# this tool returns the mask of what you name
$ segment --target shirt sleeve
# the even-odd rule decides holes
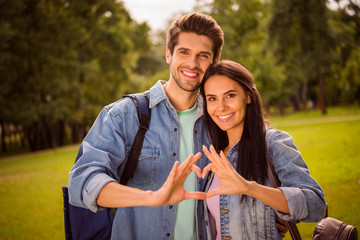
[[[106,107],[100,113],[80,147],[76,162],[70,171],[69,178],[69,202],[74,205],[87,208],[95,212],[100,208],[96,203],[97,198],[102,188],[108,183],[112,181],[119,182],[118,168],[125,159],[126,152],[126,148],[121,126],[119,123],[119,117],[112,115]]]
[[[320,220],[324,217],[326,209],[326,203],[324,197],[324,193],[317,181],[312,177],[306,164],[295,144],[292,138],[288,133],[273,129],[267,131],[267,146],[269,155],[273,162],[275,170],[281,183],[281,187],[279,188],[284,194],[288,202],[290,213],[287,214],[277,211],[278,215],[285,220],[299,222],[297,221],[311,222],[315,222]]]

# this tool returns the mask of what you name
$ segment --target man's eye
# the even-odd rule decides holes
[[[183,50],[179,52],[181,53],[179,54],[182,54],[187,55],[188,53],[188,51]]]
[[[229,94],[228,93],[227,98],[231,98],[235,96],[235,94]]]
[[[210,57],[206,54],[200,54],[199,56],[204,59],[208,59]]]

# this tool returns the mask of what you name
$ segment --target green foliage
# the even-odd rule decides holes
[[[22,141],[26,142],[25,147],[35,150],[59,146],[80,141],[103,106],[115,101],[126,93],[139,92],[147,89],[160,79],[167,80],[169,76],[168,67],[165,61],[165,52],[166,30],[151,34],[147,23],[138,23],[133,20],[121,2],[116,0],[82,1],[69,0],[65,1],[50,0],[28,1],[15,0],[7,1],[0,1],[1,11],[0,22],[0,120],[2,143],[6,143],[7,133],[15,129],[22,132]],[[213,16],[225,31],[225,43],[221,58],[240,62],[252,72],[267,109],[278,109],[284,113],[289,106],[296,110],[307,109],[309,100],[317,107],[321,105],[324,111],[326,105],[349,104],[359,104],[359,70],[360,8],[355,0],[342,1],[334,11],[326,7],[328,1],[270,0],[215,0],[211,2],[204,0],[199,0],[195,11],[203,11]]]
[[[283,97],[292,100],[295,109],[299,109],[305,107],[309,96],[307,92],[310,86],[318,86],[318,96],[312,100],[318,102],[322,108],[324,113],[326,112],[324,82],[324,75],[329,73],[333,59],[334,41],[331,30],[329,26],[328,13],[325,0],[319,1],[311,1],[303,2],[295,0],[289,1],[280,0],[278,1],[272,1],[271,12],[271,18],[269,22],[269,38],[274,48],[274,52],[280,63],[284,64],[285,68],[286,80],[283,85],[284,93]]]
[[[72,141],[77,143],[82,137],[86,127],[92,124],[100,109],[105,105],[121,97],[121,87],[127,84],[131,72],[136,68],[141,55],[146,55],[151,45],[148,34],[150,28],[145,24],[138,24],[131,19],[122,2],[111,0],[89,1],[23,1],[15,0],[0,2],[3,13],[0,17],[0,72],[1,78],[0,89],[0,121],[7,127],[13,125],[21,127],[32,150],[37,150],[64,144],[65,126],[70,126],[72,130]]]

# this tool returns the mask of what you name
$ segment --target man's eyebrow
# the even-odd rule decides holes
[[[176,49],[176,51],[180,51],[184,50],[188,51],[192,49],[184,47],[180,47]],[[197,54],[206,54],[211,56],[213,54],[211,52],[207,51],[201,51]]]
[[[180,47],[176,49],[176,51],[185,50],[191,50],[189,48],[181,47]]]

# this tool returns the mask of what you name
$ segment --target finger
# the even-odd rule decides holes
[[[218,188],[211,190],[208,192],[207,191],[206,197],[207,199],[212,197],[216,195],[220,195],[221,194],[220,189],[221,188]]]
[[[191,169],[191,167],[196,161],[200,159],[201,155],[201,153],[197,153],[196,155],[191,155],[193,154],[189,155],[189,156],[181,165],[186,169]]]
[[[201,155],[201,153],[198,153],[194,156],[190,155],[185,161],[186,161],[186,163],[184,162],[183,170],[182,174],[186,175],[186,178],[192,171],[196,173],[199,178],[201,178],[201,169],[196,166],[195,163],[200,159]]]
[[[212,165],[213,167],[212,163],[208,164],[203,170],[202,175],[203,180],[204,179],[206,175],[207,175],[209,171],[212,171]]]
[[[201,178],[202,178],[202,172],[200,168],[198,166],[194,165],[193,165],[191,169],[193,173],[194,171],[198,177]]]
[[[192,192],[186,191],[185,194],[185,199],[197,199],[201,200],[206,199],[207,195],[205,192],[198,192],[200,191]]]
[[[175,178],[177,170],[179,166],[179,162],[177,161],[176,161],[173,166],[169,174],[168,179],[169,181],[173,182]]]
[[[208,150],[206,146],[203,145],[203,151],[205,155],[212,163],[216,163],[217,162],[216,160],[216,156],[215,156]]]
[[[185,174],[185,175],[189,174],[185,172],[189,171],[189,168],[191,168],[191,166],[190,161],[194,159],[192,158],[195,157],[191,154],[190,154],[185,161],[180,164],[178,170],[179,177],[180,176]]]
[[[220,151],[220,158],[223,160],[227,160],[227,159],[223,151]]]
[[[213,145],[211,144],[209,149],[212,154],[217,155],[218,155]]]
[[[213,145],[210,145],[210,152],[213,156],[215,161],[219,164],[220,164],[222,159],[221,158],[217,152],[216,151]]]

